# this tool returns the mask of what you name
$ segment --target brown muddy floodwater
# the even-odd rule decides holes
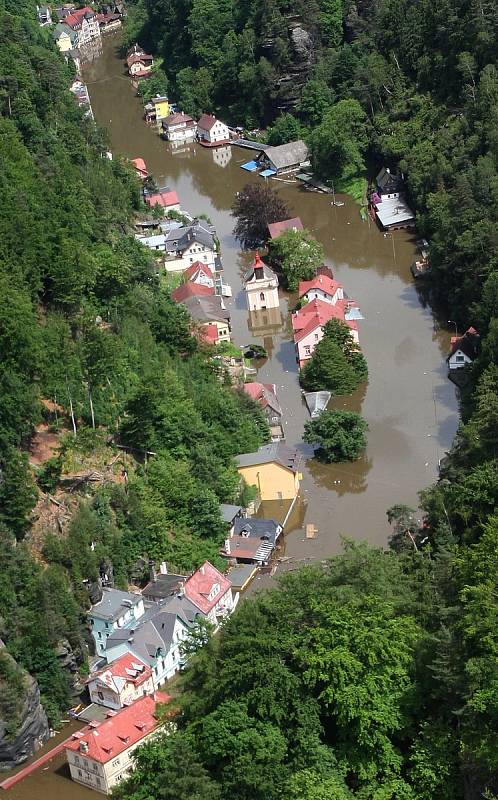
[[[234,222],[229,212],[235,194],[248,180],[261,181],[259,176],[249,176],[239,165],[252,158],[251,152],[234,146],[210,151],[192,143],[175,149],[142,121],[142,105],[124,71],[124,61],[118,56],[119,36],[106,40],[102,56],[87,67],[85,72],[96,122],[108,131],[114,154],[143,158],[159,185],[169,185],[178,192],[182,206],[193,214],[207,213],[216,227],[221,243],[226,282],[232,286],[234,297],[226,302],[231,312],[234,342],[239,346],[254,341],[265,346],[270,358],[259,367],[259,379],[276,384],[284,415],[287,444],[298,447],[304,455],[303,502],[296,507],[287,527],[286,556],[321,558],[339,550],[342,535],[385,545],[389,534],[385,513],[388,507],[398,502],[417,507],[417,492],[436,479],[439,460],[450,446],[459,419],[454,387],[448,380],[445,361],[450,335],[436,329],[431,309],[422,307],[409,270],[415,256],[414,236],[402,231],[385,237],[371,221],[361,221],[358,206],[347,196],[343,207],[333,207],[329,196],[308,192],[298,186],[272,181],[292,209],[325,247],[326,260],[349,295],[358,301],[365,319],[359,323],[360,342],[368,362],[370,376],[368,385],[351,397],[335,398],[333,406],[362,412],[369,425],[368,449],[363,457],[353,464],[324,465],[311,458],[311,449],[301,442],[304,421],[309,418],[300,391],[288,310],[296,299],[281,294],[281,322],[270,317],[250,321],[240,278],[251,254],[241,252],[232,232]],[[317,525],[318,539],[303,541],[303,520]]]
[[[358,206],[347,196],[343,208],[332,207],[329,196],[306,192],[295,185],[273,182],[293,211],[325,247],[326,260],[349,295],[358,301],[365,319],[359,323],[360,341],[369,365],[369,384],[352,396],[336,398],[332,405],[361,412],[369,424],[368,447],[363,457],[353,464],[323,465],[313,459],[311,449],[301,442],[304,423],[309,417],[300,392],[288,310],[297,299],[281,294],[281,321],[271,317],[249,320],[240,277],[252,254],[242,253],[232,234],[233,220],[229,212],[235,194],[249,180],[262,180],[241,170],[240,165],[251,158],[251,152],[235,147],[211,151],[192,144],[174,150],[143,122],[141,107],[118,55],[119,35],[106,39],[102,55],[84,70],[96,122],[108,131],[114,154],[143,158],[158,184],[176,188],[183,208],[194,214],[208,213],[217,230],[221,243],[226,282],[232,286],[233,298],[226,301],[232,316],[233,339],[238,346],[254,342],[263,344],[270,356],[259,368],[259,380],[275,383],[284,415],[287,444],[298,447],[303,455],[302,499],[295,507],[286,529],[285,554],[292,557],[289,568],[301,561],[322,559],[340,550],[342,535],[384,546],[389,534],[385,510],[397,502],[417,507],[417,493],[437,478],[438,461],[450,447],[459,419],[454,386],[448,381],[445,360],[449,345],[449,334],[436,328],[431,310],[422,306],[408,269],[415,256],[414,237],[402,231],[385,237],[373,223],[361,221]],[[92,800],[96,793],[70,782],[62,755],[5,793],[10,800]],[[304,540],[303,522],[313,522],[319,530],[316,540]],[[284,511],[276,503],[264,508],[265,515],[282,516]],[[268,584],[265,577],[256,586]]]

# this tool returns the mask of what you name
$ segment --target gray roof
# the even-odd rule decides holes
[[[213,321],[229,322],[230,316],[228,309],[222,307],[222,300],[220,296],[216,295],[207,295],[205,296],[194,296],[186,298],[182,303],[187,309],[194,320],[203,323]]]
[[[403,182],[399,175],[395,174],[392,174],[388,168],[383,167],[376,177],[376,183],[379,188],[387,193],[398,191],[402,188]]]
[[[144,596],[154,599],[161,599],[169,597],[175,594],[184,580],[186,580],[186,576],[179,575],[171,573],[165,574],[160,574],[146,585],[142,592]]]
[[[237,505],[225,504],[220,504],[220,510],[221,516],[224,522],[230,523],[241,513],[242,507]]]
[[[52,32],[52,36],[56,41],[63,34],[68,34],[72,41],[76,42],[78,37],[77,33],[70,28],[69,26],[64,23],[58,23]]]
[[[273,519],[249,518],[239,518],[235,520],[234,535],[241,535],[245,534],[252,538],[264,539],[269,541],[274,545],[282,531],[282,526]]]
[[[116,620],[128,609],[135,606],[143,599],[141,595],[127,592],[112,588],[104,588],[102,600],[91,608],[89,615],[106,620]]]
[[[262,464],[275,462],[292,471],[297,472],[299,468],[300,457],[297,451],[290,448],[282,442],[274,442],[274,443],[260,447],[256,452],[243,454],[236,456],[236,460],[239,466],[243,467],[254,466]]]
[[[106,641],[106,650],[110,650],[124,642],[128,642],[130,650],[150,666],[154,666],[158,650],[167,653],[170,649],[173,642],[173,636],[176,618],[178,618],[187,626],[191,626],[198,616],[202,616],[197,608],[186,598],[174,596],[159,603],[155,603],[134,625],[127,628],[114,630]]]
[[[215,249],[214,238],[214,229],[206,223],[202,223],[198,221],[194,221],[192,225],[179,227],[166,233],[166,239],[165,243],[167,252],[172,252],[183,251],[193,242],[197,242],[213,250]]]
[[[307,161],[309,156],[307,144],[302,140],[296,140],[296,141],[278,146],[265,148],[261,155],[267,158],[277,170],[297,165]]]
[[[239,589],[245,585],[257,571],[257,567],[253,564],[246,564],[232,568],[229,573],[229,578],[232,584],[232,588],[235,590]]]
[[[415,214],[408,205],[405,199],[401,196],[394,198],[383,198],[376,206],[376,214],[381,224],[385,228],[392,226],[414,222],[415,218]]]

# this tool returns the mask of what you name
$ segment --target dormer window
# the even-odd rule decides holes
[[[214,583],[212,587],[208,597],[208,601],[214,599],[220,591],[220,586],[218,583]]]

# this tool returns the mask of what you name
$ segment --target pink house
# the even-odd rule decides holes
[[[330,320],[334,318],[341,320],[350,328],[352,338],[355,343],[359,343],[358,328],[357,320],[348,320],[346,314],[354,304],[351,300],[339,299],[335,304],[319,299],[314,299],[298,311],[293,313],[292,322],[297,359],[301,368],[312,355],[316,346],[323,337],[323,326]]]
[[[140,179],[145,180],[148,176],[148,171],[144,159],[139,157],[134,159],[131,159],[131,163],[135,169],[137,175]]]

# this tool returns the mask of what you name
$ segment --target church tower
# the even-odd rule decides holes
[[[275,308],[279,308],[278,284],[278,280],[277,276],[273,270],[261,260],[259,253],[257,252],[253,263],[244,276],[244,287],[246,292],[248,307],[249,311],[257,311]]]

